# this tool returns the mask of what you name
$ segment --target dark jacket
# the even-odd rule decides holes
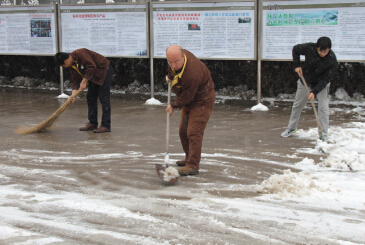
[[[190,52],[184,49],[183,51],[187,58],[187,61],[185,69],[181,78],[176,85],[172,88],[177,97],[170,105],[175,108],[180,108],[191,105],[195,103],[203,104],[208,103],[213,103],[214,105],[215,97],[214,84],[209,70],[203,62],[201,61]],[[170,65],[168,68],[168,75],[169,79],[173,80],[173,75]]]
[[[294,68],[301,67],[300,60],[300,55],[305,55],[305,64],[302,68],[304,77],[308,85],[313,90],[311,91],[315,96],[324,89],[327,85],[333,78],[335,70],[337,66],[337,58],[332,50],[323,58],[319,56],[315,43],[306,43],[304,44],[299,44],[294,46],[292,51],[293,61]]]
[[[74,51],[70,54],[75,62],[77,62],[79,66],[79,70],[83,77],[94,83],[99,85],[103,85],[107,72],[109,67],[110,61],[103,56],[97,53],[87,49],[83,48],[82,49],[78,49]],[[82,80],[82,76],[73,68],[69,68],[71,77],[70,82],[71,88],[74,90],[79,89]]]

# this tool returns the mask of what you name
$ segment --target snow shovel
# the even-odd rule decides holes
[[[169,144],[170,124],[170,114],[171,113],[167,112],[166,137],[166,151],[164,160],[166,165],[156,164],[155,163],[155,167],[158,175],[164,182],[172,184],[176,182],[179,178],[179,174],[177,170],[177,169],[168,166],[169,160]],[[170,105],[171,101],[171,82],[169,82],[168,85],[168,100],[167,105]]]
[[[323,137],[320,124],[319,121],[317,112],[313,99],[310,100],[310,101],[313,109],[317,124],[320,138],[321,139],[323,140]],[[307,92],[307,94],[310,94],[310,92],[307,84],[304,78],[303,74],[301,74],[300,77],[304,84],[306,88]]]

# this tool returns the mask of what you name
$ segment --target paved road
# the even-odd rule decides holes
[[[33,91],[2,88],[0,92],[1,139],[0,143],[1,217],[0,227],[6,230],[8,235],[0,235],[0,244],[17,244],[21,242],[44,241],[48,244],[169,244],[293,244],[322,243],[325,235],[312,236],[301,231],[301,227],[291,222],[279,223],[254,216],[256,206],[249,207],[247,203],[233,208],[226,208],[219,200],[231,200],[239,203],[247,198],[248,202],[258,195],[253,186],[288,168],[299,171],[292,165],[308,155],[315,160],[323,156],[295,152],[299,148],[314,148],[313,140],[296,138],[282,139],[280,135],[288,122],[291,109],[291,103],[280,102],[267,112],[253,112],[249,109],[255,105],[255,101],[248,102],[232,100],[216,105],[205,132],[200,174],[193,177],[183,177],[173,186],[166,185],[158,178],[153,164],[163,163],[165,146],[166,105],[144,105],[149,95],[112,95],[112,132],[101,134],[77,131],[87,122],[86,98],[82,96],[62,114],[50,129],[38,134],[20,135],[13,132],[17,127],[35,125],[47,118],[64,103],[65,99],[56,99],[58,91]],[[179,113],[176,109],[171,119],[170,158],[171,163],[183,157],[178,135]],[[300,119],[300,128],[317,127],[312,110],[307,108]],[[331,125],[352,121],[351,117],[341,112],[336,112],[331,117]],[[167,99],[162,96],[155,96],[162,102]],[[310,230],[316,231],[314,225]],[[299,158],[288,157],[294,155]]]

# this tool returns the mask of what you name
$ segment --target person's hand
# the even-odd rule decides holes
[[[88,80],[84,78],[80,84],[80,90],[83,91],[86,89],[88,84],[87,85]]]
[[[170,116],[173,114],[174,110],[174,108],[170,105],[166,108],[165,112],[169,112]]]
[[[313,100],[315,97],[316,96],[312,93],[308,94],[307,93],[308,99],[309,100]]]
[[[76,100],[76,98],[73,98],[71,102],[73,104]],[[69,99],[68,100],[72,99],[71,98],[71,96],[67,98]]]
[[[71,103],[74,103],[76,101],[76,97],[74,98],[73,98]],[[78,90],[73,90],[72,93],[73,96],[77,91]],[[68,100],[72,99],[71,98],[71,97],[72,96],[68,97]]]
[[[167,84],[171,82],[173,81],[169,79],[167,75],[166,76],[166,82]]]
[[[297,67],[296,69],[295,67],[295,72],[297,73],[300,78],[302,73],[303,74],[302,68],[301,67]]]

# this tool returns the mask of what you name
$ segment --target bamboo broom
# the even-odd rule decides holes
[[[14,131],[17,133],[20,134],[27,134],[39,132],[51,126],[55,120],[59,117],[61,113],[67,109],[72,102],[73,99],[79,95],[82,91],[79,89],[75,94],[71,95],[69,99],[52,115],[47,119],[36,125],[32,127],[21,127]]]

